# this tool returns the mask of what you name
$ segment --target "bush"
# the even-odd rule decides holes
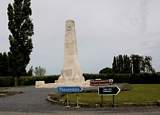
[[[26,85],[24,86],[29,85],[35,85],[35,82],[38,81],[45,81],[45,83],[54,83],[56,79],[57,80],[59,76],[60,75],[52,75],[54,76],[50,76],[36,77],[25,77],[27,76],[23,77],[20,77],[19,81],[19,85],[21,86]]]
[[[85,78],[85,80],[92,79],[103,79],[101,80],[109,79],[113,79],[114,81],[114,83],[124,83],[141,84],[159,84],[160,82],[160,74],[154,73],[155,74],[144,73],[142,74],[83,74]],[[22,77],[20,77],[18,82],[20,86],[33,85],[35,85],[35,81],[45,81],[45,83],[54,83],[56,79],[57,80],[60,75],[54,75],[50,76],[36,77],[35,76],[33,77],[26,76]],[[14,86],[14,78],[12,77],[0,77],[0,87],[5,87]]]
[[[160,82],[160,74],[152,73],[154,74],[148,73],[143,73],[139,74],[133,74],[130,78],[130,79],[129,83],[138,84],[159,84]]]
[[[152,73],[143,73],[139,74],[83,74],[86,80],[91,79],[103,79],[101,80],[108,79],[113,79],[114,81],[114,83],[125,83],[140,84],[159,84],[160,82],[160,74]]]
[[[131,75],[129,74],[83,74],[85,78],[85,80],[92,79],[103,79],[101,80],[109,79],[113,79],[114,81],[112,82],[117,83],[128,83],[129,81],[129,79]]]
[[[120,87],[121,91],[130,91],[132,88],[131,84],[125,83]]]
[[[3,87],[14,86],[14,78],[12,77],[0,77],[0,87]]]
[[[52,83],[56,80],[58,79],[59,75],[51,75],[53,76],[48,76],[38,77],[24,76],[19,78],[18,83],[19,86],[22,86],[35,85],[35,81],[45,81],[45,83]],[[14,86],[14,78],[12,77],[0,77],[0,87],[7,87]]]

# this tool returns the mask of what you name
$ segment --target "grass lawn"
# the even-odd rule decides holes
[[[160,100],[160,84],[131,84],[131,88],[132,87],[130,91],[122,91],[117,95],[115,97],[115,103],[119,105],[131,104],[142,105],[143,105],[156,102],[159,100]],[[100,96],[96,93],[80,93],[79,96],[79,102],[82,103],[88,103],[90,105],[94,104],[98,104],[102,101],[101,100]],[[112,103],[112,96],[104,96],[103,98],[104,102],[103,103],[107,105],[111,105]],[[76,94],[69,94],[69,99],[71,103],[75,103],[76,101]],[[66,99],[66,96],[65,96],[62,98]]]

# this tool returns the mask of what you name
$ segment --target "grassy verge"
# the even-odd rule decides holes
[[[18,91],[6,91],[0,90],[0,97],[3,97],[10,96],[23,93],[22,91],[16,92]]]
[[[157,101],[160,100],[160,84],[133,84],[131,85],[132,89],[129,91],[122,91],[116,96],[115,97],[115,102],[118,106],[127,105],[127,106],[130,105],[153,105],[154,102],[156,104]],[[96,93],[80,93],[79,96],[79,102],[82,103],[90,105],[100,104],[101,100],[100,96]],[[104,105],[108,105],[106,106],[112,105],[112,96],[104,96]],[[69,99],[71,103],[76,103],[76,94],[69,94]],[[63,98],[65,101],[66,97],[66,96],[64,96]]]

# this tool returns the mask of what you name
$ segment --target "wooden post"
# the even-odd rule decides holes
[[[100,107],[103,107],[103,95],[101,95],[101,102]]]
[[[79,103],[79,96],[80,95],[76,94],[76,108],[80,108]]]
[[[67,106],[65,107],[69,108],[70,107],[69,104],[68,93],[67,94]]]
[[[112,104],[112,107],[115,107],[115,95],[112,96],[112,102],[113,100]]]

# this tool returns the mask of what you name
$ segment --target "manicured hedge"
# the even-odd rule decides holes
[[[54,81],[58,79],[59,75],[52,75],[54,76],[49,76],[37,77],[33,76],[35,77],[28,77],[24,76],[26,77],[21,77],[19,80],[19,85],[21,86],[26,85],[24,86],[29,85],[34,85],[36,81],[45,81],[45,83],[54,83]]]
[[[35,77],[26,76],[22,77],[20,77],[18,82],[19,86],[21,86],[34,85],[35,83],[35,81],[45,81],[45,83],[54,83],[54,81],[58,79],[59,75],[53,75],[51,76],[37,77],[33,76]],[[12,77],[0,77],[0,87],[5,87],[14,86],[14,78]]]
[[[147,73],[142,73],[140,74],[84,74],[86,80],[89,79],[114,79],[114,83],[125,83],[140,84],[159,84],[160,82],[160,74],[153,73],[155,74]]]
[[[85,78],[85,80],[92,79],[113,79],[114,81],[114,83],[124,83],[141,84],[160,84],[160,74],[155,74],[157,73],[153,74],[145,73],[143,74],[83,74]],[[20,77],[19,82],[19,84],[20,86],[33,85],[35,84],[35,81],[45,81],[45,83],[54,83],[55,79],[56,81],[60,75],[51,75],[53,76],[36,77],[35,76],[33,77],[24,76],[26,77]],[[14,86],[14,78],[12,77],[0,77],[0,87],[3,87]]]
[[[0,77],[0,87],[4,87],[13,86],[14,84],[14,78],[12,77]]]
[[[103,79],[101,80],[108,79],[114,79],[114,83],[128,83],[130,79],[131,75],[129,74],[83,74],[85,78],[85,80],[92,79]]]
[[[153,74],[145,73],[143,74],[135,74],[130,77],[130,79],[129,83],[138,84],[153,84],[151,83],[155,84],[153,83],[158,84],[160,83],[160,74]]]

